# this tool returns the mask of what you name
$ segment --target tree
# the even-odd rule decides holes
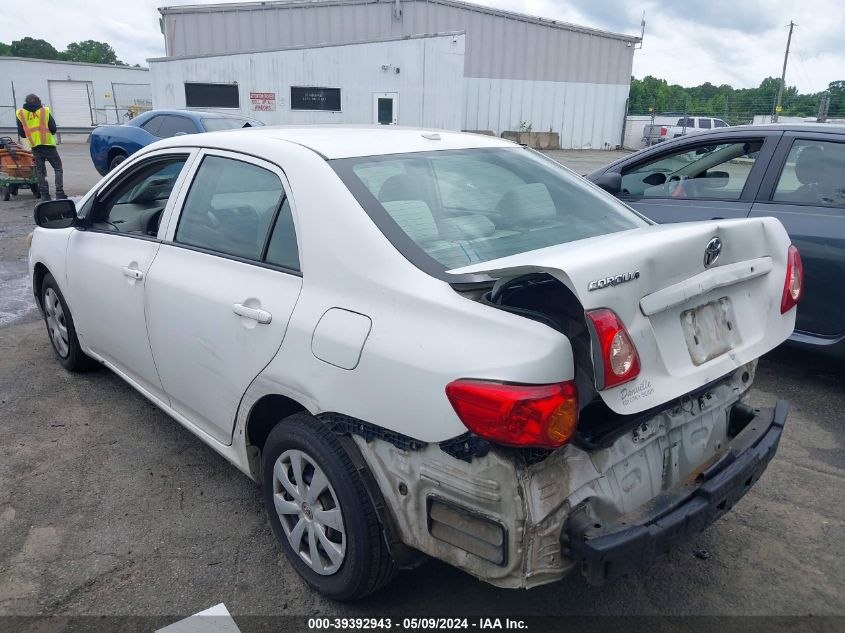
[[[0,56],[11,56],[12,54],[10,45],[2,42],[0,42]]]
[[[58,51],[49,43],[42,39],[37,39],[30,37],[25,37],[20,40],[13,41],[10,48],[12,56],[42,59],[57,59],[59,56]]]
[[[66,51],[60,54],[60,58],[67,61],[81,62],[103,64],[109,64],[124,65],[117,58],[115,51],[108,43],[90,40],[79,42],[73,42],[68,45]]]

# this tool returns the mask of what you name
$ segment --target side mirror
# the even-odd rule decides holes
[[[620,193],[622,189],[622,175],[618,172],[607,172],[597,177],[593,182],[595,185],[614,195],[616,195]]]
[[[77,219],[76,208],[75,203],[69,199],[62,199],[42,202],[36,205],[34,213],[35,222],[40,228],[55,229],[62,229],[72,227]]]

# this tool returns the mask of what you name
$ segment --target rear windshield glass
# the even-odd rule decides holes
[[[417,258],[420,248],[443,271],[572,241],[645,226],[647,222],[608,194],[598,190],[580,177],[540,154],[521,148],[480,149],[439,151],[332,160],[331,164],[358,201],[388,238],[409,259],[428,271],[432,268]]]
[[[202,120],[206,131],[219,131],[233,129],[239,129],[245,127],[251,127],[261,124],[254,121],[250,121],[245,119],[218,117],[220,118],[203,118]]]

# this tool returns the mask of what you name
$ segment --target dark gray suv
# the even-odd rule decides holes
[[[792,341],[845,357],[845,126],[826,124],[798,124],[730,127],[668,141],[618,160],[588,175],[590,180],[612,193],[644,215],[659,223],[761,216],[776,216],[787,229],[803,260],[805,292]]]

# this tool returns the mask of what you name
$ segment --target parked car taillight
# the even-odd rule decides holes
[[[798,304],[802,297],[803,293],[803,266],[799,251],[794,245],[790,245],[788,250],[787,269],[780,311],[782,315]]]
[[[666,136],[668,131],[669,130],[665,127],[661,127],[661,131],[660,135],[662,136]]]
[[[616,386],[634,379],[640,374],[640,362],[636,348],[622,322],[612,310],[605,308],[585,312],[594,334],[594,343],[598,349],[594,351],[597,388],[601,390]]]
[[[518,385],[476,380],[455,380],[446,387],[446,395],[464,425],[479,436],[498,444],[520,447],[558,448],[570,440],[576,428],[578,417],[577,389],[574,381],[543,385]]]

